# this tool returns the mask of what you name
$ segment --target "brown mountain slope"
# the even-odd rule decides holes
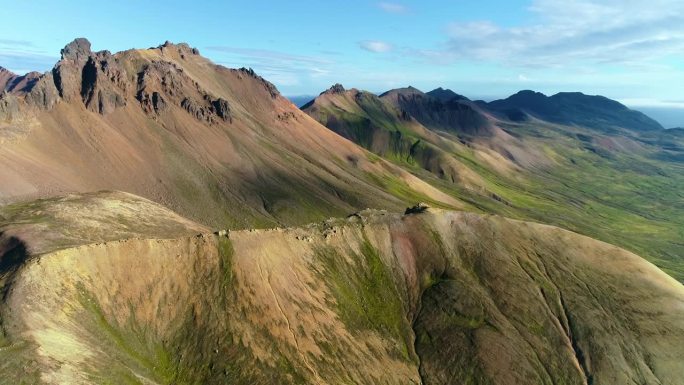
[[[618,248],[553,227],[467,213],[432,211],[405,216],[375,210],[303,228],[246,231],[182,236],[176,239],[159,239],[155,230],[140,226],[128,229],[136,238],[117,240],[115,234],[129,221],[138,219],[130,207],[158,218],[153,228],[166,224],[190,235],[195,227],[166,210],[126,194],[107,193],[32,203],[32,211],[11,205],[2,212],[14,222],[51,223],[57,219],[62,225],[38,232],[25,231],[12,249],[3,238],[2,295],[0,307],[0,383],[14,383],[249,384],[408,384],[682,384],[684,344],[684,287],[639,257]],[[85,233],[78,246],[43,241],[52,232],[68,233],[85,225],[114,231]],[[84,216],[63,215],[71,205],[81,205]],[[94,224],[89,213],[96,212],[107,220]],[[40,249],[41,256],[26,251]]]
[[[0,97],[0,198],[4,203],[64,193],[116,189],[141,195],[172,208],[202,223],[224,227],[239,227],[280,223],[301,223],[366,207],[402,208],[406,201],[426,200],[450,207],[459,207],[460,203],[401,169],[375,157],[320,125],[278,94],[274,86],[247,69],[234,70],[215,65],[185,44],[167,44],[147,50],[133,50],[112,54],[106,51],[92,52],[86,39],[77,39],[62,50],[62,58],[52,71],[40,77],[27,92],[11,92]]]

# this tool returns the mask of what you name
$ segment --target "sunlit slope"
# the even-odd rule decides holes
[[[616,247],[553,227],[488,216],[431,209],[424,213],[405,216],[375,210],[302,228],[198,234],[171,239],[147,238],[143,227],[134,239],[82,241],[84,245],[64,249],[58,244],[44,244],[42,255],[23,254],[23,262],[3,266],[1,383],[14,383],[249,384],[293,383],[426,384],[614,384],[619,383],[682,384],[681,356],[684,352],[684,287],[643,259]],[[21,242],[28,251],[41,235],[29,233]],[[120,209],[113,204],[103,211],[111,218]],[[138,202],[149,212],[157,210],[152,203]]]
[[[54,196],[66,193],[105,190],[122,190],[140,195],[171,208],[200,223],[216,227],[245,227],[304,223],[369,207],[400,209],[410,202],[427,200],[444,207],[461,207],[460,203],[402,169],[369,154],[357,145],[327,130],[282,97],[274,86],[248,69],[235,70],[216,65],[185,44],[165,44],[155,48],[125,51],[113,54],[106,51],[92,52],[88,40],[77,39],[62,50],[62,57],[53,70],[41,76],[26,90],[4,93],[0,97],[0,202],[7,203]]]

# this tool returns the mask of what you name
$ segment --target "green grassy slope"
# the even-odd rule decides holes
[[[551,124],[534,119],[519,123],[492,121],[499,129],[494,136],[479,136],[466,133],[456,134],[436,131],[426,134],[418,130],[410,119],[402,121],[389,114],[367,113],[381,109],[369,107],[367,100],[356,98],[354,103],[341,103],[327,95],[304,110],[336,132],[362,115],[366,127],[410,133],[405,136],[419,137],[423,146],[433,150],[427,157],[398,157],[391,151],[379,150],[377,145],[361,138],[363,134],[349,136],[363,146],[410,171],[424,180],[468,204],[470,210],[500,214],[512,217],[556,225],[627,248],[649,259],[680,281],[684,281],[684,147],[684,137],[677,131],[656,131],[600,130]],[[464,166],[456,172],[447,172],[454,163]],[[469,185],[462,175],[476,174]],[[491,154],[497,154],[499,158],[492,160]]]
[[[184,235],[174,239],[159,239],[143,227],[131,228],[122,240],[92,232],[66,250],[59,242],[44,242],[38,232],[26,232],[23,241],[29,251],[40,241],[42,255],[26,254],[26,260],[0,272],[0,286],[4,294],[0,303],[0,384],[263,384],[587,384],[682,384],[683,313],[684,287],[641,258],[616,247],[556,228],[486,215],[430,209],[423,213],[403,216],[382,211],[364,211],[345,219],[335,219],[301,228],[241,231]],[[137,201],[130,196],[111,195],[70,200],[74,204],[108,201],[116,204],[99,206],[106,220],[92,223],[115,230],[127,222],[111,220],[121,213],[122,220],[135,217],[115,203],[123,200],[149,213],[166,211],[148,201]],[[65,235],[83,226],[78,216],[62,220]],[[178,218],[168,218],[156,224],[189,225]],[[33,207],[50,208],[54,202],[42,201]],[[192,225],[181,231],[192,233]]]

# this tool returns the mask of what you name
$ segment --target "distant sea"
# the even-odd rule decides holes
[[[666,128],[674,128],[679,127],[684,128],[684,109],[678,108],[649,107],[630,106],[628,107],[642,112],[659,122],[663,126]]]

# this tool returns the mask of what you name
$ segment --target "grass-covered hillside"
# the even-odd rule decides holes
[[[575,95],[548,98],[540,94],[552,106],[543,112],[550,115],[564,99],[575,96],[574,108],[582,107],[584,123],[592,112],[601,126],[562,125],[541,120],[519,108],[517,119],[510,119],[501,113],[501,104],[472,103],[457,96],[450,103],[468,103],[489,119],[487,133],[426,127],[399,105],[397,100],[420,100],[435,113],[449,109],[451,105],[414,89],[390,91],[381,97],[357,90],[334,93],[326,92],[303,109],[313,117],[333,130],[400,166],[467,204],[469,209],[557,225],[586,235],[622,246],[641,254],[678,279],[684,282],[684,144],[684,138],[678,130],[665,130],[649,125],[642,130],[617,126],[625,119],[634,124],[649,120],[633,110],[619,116],[624,106],[601,99],[607,106],[602,110],[602,104],[587,106],[594,99]],[[557,118],[568,122],[566,114]],[[409,92],[406,98],[400,92]]]
[[[381,211],[365,211],[343,219],[333,219],[302,228],[194,233],[201,228],[148,201],[127,194],[105,193],[34,202],[30,214],[14,217],[26,221],[22,229],[3,227],[2,256],[15,255],[0,271],[0,384],[408,384],[614,384],[618,383],[683,384],[681,360],[684,344],[684,287],[640,257],[616,247],[550,226],[515,221],[496,216],[434,210],[404,216]],[[144,213],[156,213],[148,228],[137,225],[131,206]],[[83,233],[66,247],[57,235]],[[67,215],[70,208],[83,205],[84,217]],[[174,229],[175,239],[157,233],[162,228]],[[98,231],[81,232],[86,224]],[[102,222],[91,215],[99,211]]]

